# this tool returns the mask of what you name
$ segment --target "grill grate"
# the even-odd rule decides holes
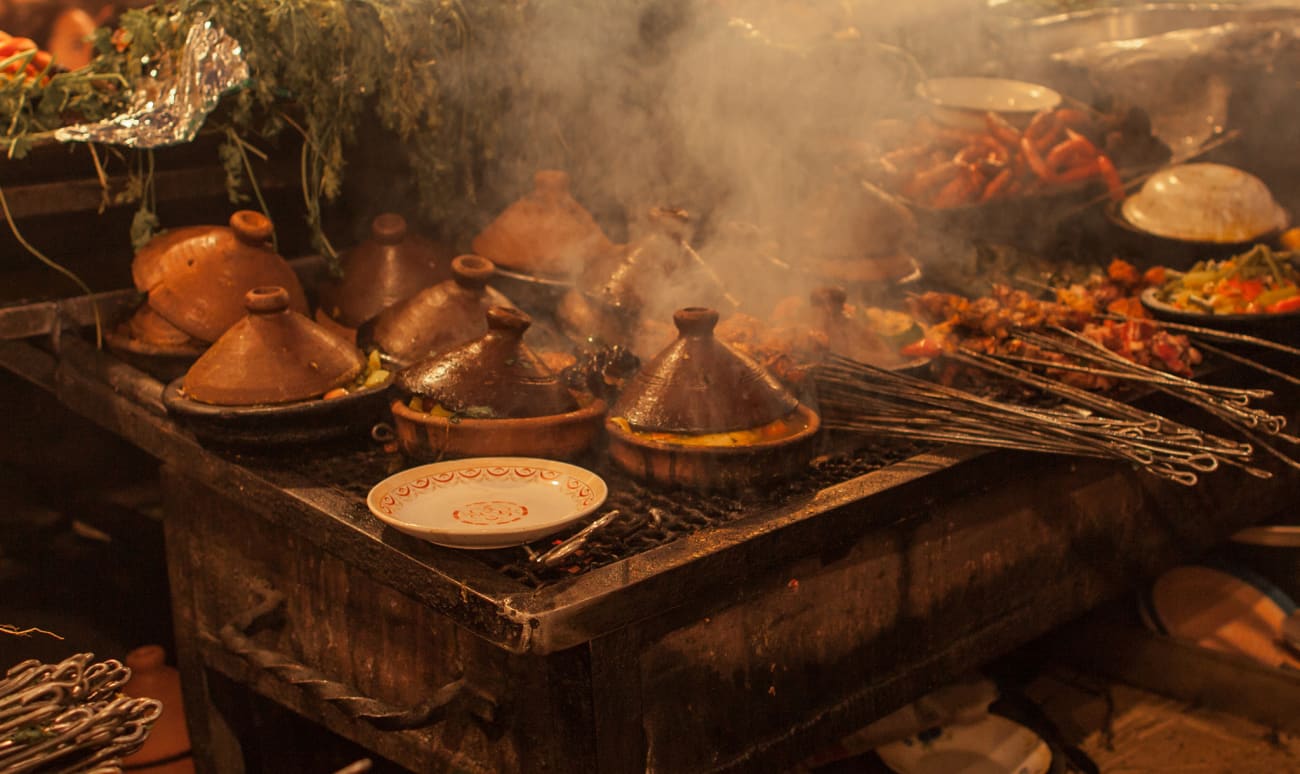
[[[643,484],[619,472],[602,458],[577,461],[605,478],[611,492],[604,506],[584,524],[616,508],[621,516],[592,535],[584,546],[556,567],[535,563],[523,547],[476,552],[492,568],[531,588],[540,588],[580,573],[609,564],[761,510],[772,508],[903,460],[929,448],[900,441],[874,442],[870,448],[823,455],[810,464],[806,475],[739,496],[664,489]],[[393,473],[413,465],[400,456],[375,447],[364,449],[314,450],[313,454],[239,458],[240,463],[253,469],[280,470],[363,503],[372,485]],[[579,525],[532,547],[539,553],[564,540],[583,525]]]

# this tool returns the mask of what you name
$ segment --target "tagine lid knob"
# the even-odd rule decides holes
[[[248,312],[256,314],[271,314],[285,311],[289,308],[290,302],[289,294],[283,287],[275,286],[262,286],[249,290],[245,295],[245,307]]]
[[[494,331],[511,338],[520,339],[532,323],[531,319],[527,314],[516,308],[503,306],[493,306],[486,314],[489,331]]]
[[[481,256],[470,254],[458,256],[452,261],[452,271],[453,277],[457,283],[464,287],[476,289],[485,287],[495,275],[495,266],[493,262]]]
[[[122,694],[129,697],[153,699],[162,704],[161,712],[140,749],[123,760],[126,768],[162,772],[194,772],[194,767],[190,756],[191,744],[187,729],[182,697],[179,671],[166,663],[166,651],[161,645],[152,644],[138,647],[128,652],[123,660],[131,675],[121,689]]]
[[[623,391],[611,412],[613,416],[622,417],[639,430],[694,434],[725,432],[757,428],[787,416],[798,408],[798,399],[758,363],[713,336],[719,316],[715,309],[690,306],[679,310],[673,316],[679,331],[679,337],[644,366]]]
[[[714,309],[699,307],[687,307],[674,312],[674,324],[682,336],[701,337],[711,337],[719,320],[719,313]]]
[[[229,226],[240,241],[246,244],[256,246],[263,245],[269,241],[273,234],[273,226],[270,220],[262,213],[250,210],[241,210],[232,214],[229,220]]]
[[[563,194],[568,192],[570,187],[570,176],[566,171],[553,169],[546,169],[535,172],[533,180],[536,192]]]
[[[376,242],[386,245],[393,245],[400,244],[407,235],[408,226],[404,217],[396,213],[383,213],[376,216],[371,223],[371,236]]]

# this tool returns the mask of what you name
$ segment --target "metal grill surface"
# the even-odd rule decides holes
[[[874,442],[870,448],[824,454],[809,464],[806,475],[772,486],[730,494],[703,493],[649,486],[622,474],[602,458],[576,461],[601,475],[609,485],[609,498],[599,511],[583,523],[529,547],[475,552],[492,568],[529,587],[538,589],[557,581],[669,543],[677,539],[767,509],[773,508],[911,457],[926,448],[905,442]],[[311,455],[293,454],[270,456],[238,455],[239,463],[252,468],[279,471],[332,490],[361,504],[372,486],[393,473],[413,465],[399,455],[374,447],[366,449],[313,450]],[[534,557],[567,539],[577,530],[613,510],[619,510],[618,517],[594,533],[564,561],[548,565],[534,561]]]

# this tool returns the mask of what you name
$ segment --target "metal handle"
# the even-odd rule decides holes
[[[219,630],[219,640],[231,652],[341,710],[351,718],[364,721],[381,730],[405,730],[425,727],[443,721],[453,707],[460,708],[481,722],[490,725],[495,723],[498,704],[495,698],[469,684],[463,676],[439,688],[427,701],[410,708],[402,708],[362,695],[354,688],[328,678],[317,670],[305,665],[282,653],[260,647],[249,636],[255,625],[281,610],[285,601],[283,593],[272,591],[258,604],[238,616]]]

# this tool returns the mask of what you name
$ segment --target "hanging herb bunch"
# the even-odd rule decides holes
[[[94,41],[95,55],[90,64],[71,73],[52,68],[36,77],[0,79],[0,149],[16,159],[61,126],[107,119],[126,107],[132,90],[165,58],[177,55],[191,25],[211,19],[239,42],[252,77],[249,87],[229,97],[219,118],[210,119],[204,130],[226,133],[220,153],[233,199],[245,198],[247,186],[260,201],[248,155],[264,156],[257,146],[289,130],[302,133],[302,181],[306,216],[318,250],[331,259],[338,255],[321,230],[322,204],[339,196],[348,159],[363,123],[373,121],[401,142],[393,152],[403,157],[418,190],[421,215],[454,228],[472,218],[480,168],[493,155],[499,119],[506,107],[513,77],[508,42],[524,25],[526,0],[489,0],[465,4],[456,0],[170,0],[124,13],[116,29],[98,29]],[[147,179],[128,187],[142,205],[140,223],[153,223]]]
[[[506,41],[523,26],[525,0],[495,0],[467,5],[451,0],[183,0],[176,9],[184,19],[211,18],[240,43],[252,75],[251,87],[231,97],[230,134],[222,154],[230,183],[243,183],[248,151],[258,137],[269,140],[288,128],[302,134],[302,180],[306,215],[319,251],[333,260],[338,254],[321,230],[321,203],[339,196],[350,150],[364,121],[374,121],[395,136],[418,188],[422,214],[431,221],[457,226],[473,216],[477,174],[483,159],[490,158],[509,91],[509,68],[491,66],[505,60]]]

